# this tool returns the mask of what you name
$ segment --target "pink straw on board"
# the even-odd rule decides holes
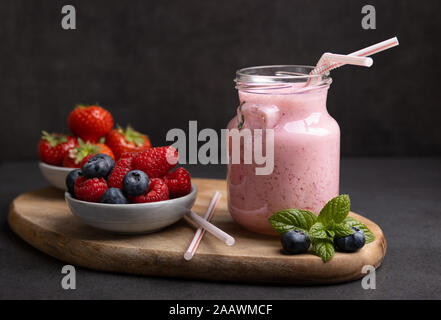
[[[201,240],[205,232],[205,228],[199,227],[196,232],[193,238],[193,239],[184,255],[184,257],[187,261],[191,260],[198,247]],[[221,193],[218,191],[216,191],[209,205],[205,215],[204,218],[206,221],[210,221],[214,214],[215,209],[221,197]]]

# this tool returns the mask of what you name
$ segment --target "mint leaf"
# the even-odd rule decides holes
[[[324,239],[328,238],[328,234],[326,233],[326,229],[322,223],[318,222],[311,227],[308,233],[308,234],[311,238],[318,239]]]
[[[318,221],[322,223],[324,226],[328,226],[330,223],[334,222],[338,224],[342,222],[347,216],[349,212],[350,208],[350,199],[348,195],[344,194],[345,195],[340,195],[330,200],[323,208],[320,213],[318,217]]]
[[[361,222],[360,222],[354,218],[350,217],[346,217],[344,220],[344,224],[349,227],[355,227],[361,230],[363,230],[365,237],[365,242],[366,244],[371,242],[375,240],[375,236],[374,235],[366,225]]]
[[[312,248],[315,254],[322,258],[323,262],[327,262],[328,261],[332,258],[335,253],[333,242],[331,239],[321,239],[313,241],[313,244]]]
[[[336,223],[334,221],[330,221],[326,227],[327,230],[333,230],[335,227]]]
[[[354,233],[354,230],[349,227],[351,226],[349,226],[344,223],[340,223],[335,225],[334,229],[333,229],[335,233],[335,237],[339,238],[348,236]]]
[[[335,236],[335,231],[331,230],[326,230],[326,234],[327,233],[329,237],[334,238]]]
[[[314,214],[306,210],[292,209],[286,209],[278,212],[272,215],[269,219],[269,221],[275,231],[281,234],[283,234],[288,231],[297,229],[306,232],[313,226],[317,219],[317,218]]]

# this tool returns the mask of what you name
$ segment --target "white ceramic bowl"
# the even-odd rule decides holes
[[[66,177],[69,173],[71,171],[75,169],[76,168],[68,168],[50,165],[42,162],[39,162],[39,168],[43,175],[50,184],[55,187],[62,190],[67,190],[65,183]]]
[[[67,192],[65,192],[65,199],[73,215],[86,224],[96,228],[117,233],[132,234],[138,234],[155,232],[176,222],[182,218],[193,206],[196,199],[197,191],[197,187],[192,184],[192,191],[187,195],[179,198],[157,202],[137,204],[110,204],[87,202],[75,199]]]

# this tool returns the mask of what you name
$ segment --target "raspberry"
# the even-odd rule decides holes
[[[107,189],[107,184],[104,178],[96,178],[88,179],[80,175],[75,181],[74,190],[76,198],[80,200],[91,202],[100,202],[102,196]]]
[[[135,156],[137,152],[123,152],[120,156],[119,160],[120,159],[125,158],[131,158],[131,159]]]
[[[143,203],[160,201],[169,199],[169,192],[166,184],[162,179],[156,178],[154,178],[150,180],[150,184],[148,189],[146,193],[135,197],[129,197],[130,201],[134,203]]]
[[[107,181],[109,186],[109,187],[118,188],[122,189],[122,182],[125,175],[129,172],[133,170],[132,165],[132,158],[128,157],[121,157],[116,163],[114,168],[110,174]]]
[[[167,172],[177,164],[178,158],[178,152],[172,147],[158,147],[154,148],[151,148],[145,151],[139,152],[134,155],[133,161],[133,165],[134,169],[142,170],[147,174],[149,178],[160,178],[167,174]]]
[[[191,179],[190,174],[185,168],[179,167],[174,172],[170,172],[166,175],[164,179],[167,185],[170,194],[170,198],[175,198],[183,196],[188,194],[191,190]]]

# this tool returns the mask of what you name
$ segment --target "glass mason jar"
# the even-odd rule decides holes
[[[328,113],[326,107],[327,92],[332,81],[328,74],[316,75],[309,74],[313,68],[308,66],[283,65],[253,67],[242,69],[236,72],[236,81],[240,103],[236,116],[228,123],[229,135],[229,160],[227,177],[229,210],[234,220],[247,229],[258,233],[275,234],[269,223],[268,218],[277,211],[290,208],[305,209],[317,214],[326,202],[339,194],[340,129],[337,123]],[[232,160],[232,131],[241,132],[246,129],[250,129],[253,143],[256,142],[256,135],[265,135],[268,129],[272,129],[273,141],[273,170],[265,174],[256,174],[256,169],[263,166],[253,159],[250,163],[244,163],[244,151],[250,143],[241,138],[240,143],[240,164]],[[261,148],[265,154],[265,138],[259,137],[264,142]]]

